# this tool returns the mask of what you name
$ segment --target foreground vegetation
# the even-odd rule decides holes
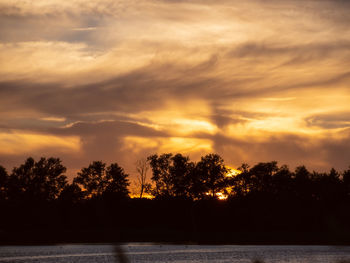
[[[72,183],[68,183],[65,173],[66,169],[59,158],[42,158],[37,161],[29,157],[24,164],[14,168],[10,174],[0,165],[0,201],[1,215],[0,220],[1,230],[0,242],[5,243],[50,242],[66,242],[147,241],[249,243],[350,243],[350,170],[339,172],[333,168],[327,173],[309,172],[303,165],[291,172],[287,166],[278,166],[277,162],[259,163],[251,167],[245,163],[237,169],[241,172],[229,177],[230,171],[218,154],[208,154],[195,163],[187,157],[180,154],[151,155],[144,162],[138,162],[140,197],[146,192],[155,198],[151,199],[129,197],[129,175],[116,163],[108,165],[100,161],[93,162],[78,173]],[[149,166],[153,175],[149,183],[146,176]],[[227,197],[226,201],[217,199],[223,196]]]

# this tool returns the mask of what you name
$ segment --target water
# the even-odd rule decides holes
[[[292,263],[312,263],[310,262],[327,263],[350,262],[350,246],[344,246],[248,246],[226,245],[176,245],[144,244],[130,243],[119,246],[109,245],[80,244],[45,246],[4,246],[0,247],[0,263],[4,262],[53,263],[74,263],[78,262],[85,263],[96,263],[119,262],[118,257],[118,251],[123,251],[123,255],[128,258],[128,262],[138,262],[142,263],[149,262],[167,262],[178,263],[187,262],[191,263],[198,262],[227,262],[250,263],[257,259],[262,260],[266,263],[281,263],[285,262]]]

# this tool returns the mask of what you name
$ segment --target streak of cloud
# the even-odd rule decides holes
[[[315,169],[328,169],[331,165],[342,169],[348,166],[349,131],[350,72],[350,20],[348,15],[350,8],[349,1],[261,1],[195,0],[185,1],[152,0],[148,1],[102,0],[88,2],[84,0],[64,1],[53,0],[19,1],[0,0],[0,158],[0,163],[11,167],[29,155],[60,155],[72,172],[93,160],[117,161],[133,172],[133,163],[138,158],[155,152],[180,151],[196,159],[202,154],[213,151],[223,155],[231,166],[237,166],[242,162],[268,161],[273,159],[292,165],[304,163]]]

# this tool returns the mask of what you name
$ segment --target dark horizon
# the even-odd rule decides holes
[[[137,198],[137,192],[139,191],[140,171],[145,181],[144,183],[151,183],[152,171],[150,163],[152,157],[161,159],[161,157],[166,158],[170,166],[170,163],[175,156],[179,156],[194,166],[202,160],[191,160],[190,156],[179,153],[169,153],[153,154],[133,161],[133,169],[135,172],[131,174],[122,167],[116,159],[111,164],[99,159],[86,164],[85,166],[77,170],[75,174],[69,173],[67,168],[64,164],[64,161],[58,157],[52,157],[48,158],[43,156],[37,159],[31,157],[27,157],[22,164],[18,164],[10,168],[2,163],[0,163],[0,166],[4,174],[11,175],[13,171],[24,165],[30,160],[33,164],[42,160],[54,159],[62,168],[62,174],[65,178],[66,182],[69,184],[73,183],[79,173],[92,167],[97,163],[104,169],[106,169],[108,165],[117,165],[128,178],[128,190],[131,195]],[[311,170],[305,165],[300,162],[296,167],[291,167],[287,164],[279,162],[275,160],[257,162],[254,166],[244,161],[240,166],[234,167],[228,165],[222,157],[216,153],[210,153],[205,156],[215,155],[218,156],[221,160],[224,167],[224,173],[226,177],[234,177],[240,174],[244,168],[250,169],[250,168],[265,164],[269,164],[273,166],[277,169],[282,168],[286,168],[291,174],[303,166],[309,174],[319,175],[326,174],[333,170],[337,173],[340,178],[350,170],[350,162],[346,169],[339,170],[332,166],[328,167],[328,169],[321,171]],[[142,169],[142,172],[139,170]]]
[[[0,0],[0,243],[22,243],[154,241],[213,243],[244,243],[350,244],[350,1],[344,0],[185,0],[34,0]]]
[[[162,154],[148,156],[148,163],[139,163],[139,168],[149,165],[152,176],[147,180],[140,180],[144,193],[150,193],[155,197],[151,199],[129,197],[129,176],[117,163],[107,164],[97,160],[81,170],[70,185],[64,176],[65,168],[57,158],[28,159],[9,174],[0,165],[0,209],[2,213],[0,220],[1,244],[30,244],[72,242],[130,242],[134,241],[195,243],[240,244],[350,244],[350,168],[340,173],[333,169],[326,173],[309,172],[303,165],[291,172],[287,166],[278,166],[276,162],[259,163],[251,167],[244,165],[240,168],[241,172],[231,176],[222,158],[216,154],[204,155],[199,162],[194,163],[187,157],[180,154]],[[225,193],[228,197],[222,201],[218,193]],[[143,173],[140,168],[139,179]]]
[[[350,2],[345,0],[288,0],[280,1],[246,0],[191,0],[187,1],[145,0],[136,1],[122,0],[71,1],[54,0],[18,1],[0,0],[0,163],[10,168],[17,165],[30,155],[37,159],[43,156],[61,156],[71,177],[92,160],[118,161],[132,177],[136,177],[133,161],[158,152],[180,152],[196,160],[212,151],[220,154],[232,168],[244,162],[253,163],[277,160],[295,167],[302,163],[313,170],[324,171],[332,166],[339,170],[348,169],[350,153],[350,48]]]

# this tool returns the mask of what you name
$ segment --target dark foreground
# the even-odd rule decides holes
[[[338,204],[337,206],[323,202],[303,202],[286,204],[283,200],[270,201],[262,199],[246,200],[238,202],[232,201],[205,200],[197,202],[185,200],[156,200],[136,199],[118,200],[91,200],[79,203],[65,203],[55,202],[32,206],[28,205],[3,206],[0,227],[0,244],[36,244],[89,242],[164,242],[210,244],[311,244],[343,245],[350,244],[349,215],[349,207]]]
[[[341,245],[350,244],[350,168],[340,173],[333,169],[328,173],[309,172],[304,166],[297,167],[293,173],[287,166],[278,166],[276,162],[260,163],[250,168],[247,164],[240,167],[241,173],[227,178],[227,170],[221,157],[215,154],[209,154],[196,163],[190,162],[188,157],[180,155],[165,154],[149,156],[153,176],[149,191],[153,193],[154,199],[129,198],[127,174],[116,164],[112,164],[106,168],[103,162],[94,162],[79,172],[72,184],[68,184],[64,175],[65,169],[58,158],[42,158],[37,162],[29,157],[25,163],[8,174],[4,168],[0,170],[0,244],[36,244],[110,242],[161,242],[207,244],[286,244]],[[218,201],[216,193],[226,193],[228,200]]]

